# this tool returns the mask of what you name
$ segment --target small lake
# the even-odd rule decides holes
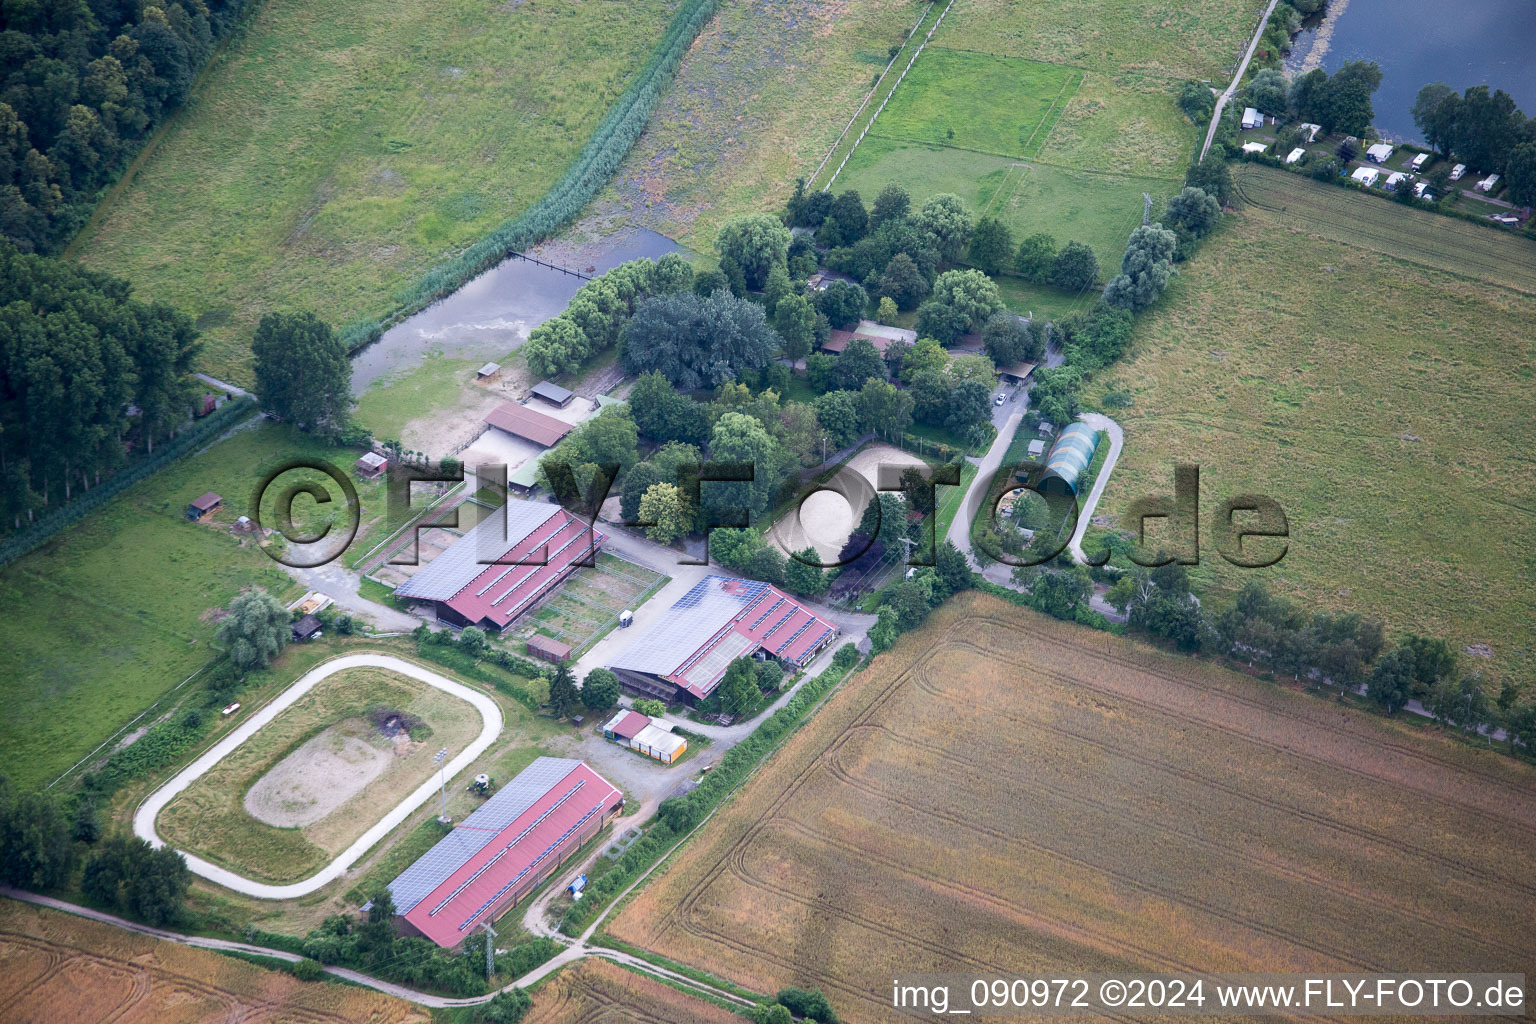
[[[1321,67],[1331,73],[1351,60],[1373,60],[1380,66],[1384,80],[1373,98],[1376,129],[1392,141],[1423,142],[1410,113],[1420,87],[1431,82],[1443,81],[1459,92],[1470,86],[1485,84],[1508,93],[1527,116],[1536,115],[1536,2],[1523,0],[1330,0],[1320,24],[1306,28],[1297,38],[1285,68],[1294,73]]]
[[[584,279],[511,256],[446,297],[386,331],[379,340],[353,356],[352,392],[355,396],[393,372],[415,368],[431,352],[438,351],[453,358],[498,361],[526,341],[531,330],[564,310]],[[593,276],[640,257],[657,258],[681,248],[669,238],[647,229],[630,229],[590,243],[554,242],[529,253],[541,259]]]

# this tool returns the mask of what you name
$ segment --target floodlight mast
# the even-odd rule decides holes
[[[435,764],[440,767],[440,790],[442,811],[439,820],[445,823],[449,820],[446,809],[446,747],[443,747],[433,758]]]

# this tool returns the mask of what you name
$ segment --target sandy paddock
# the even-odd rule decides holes
[[[835,559],[855,527],[867,503],[876,493],[878,469],[882,465],[892,466],[896,474],[908,466],[926,466],[925,462],[917,456],[886,444],[873,444],[857,452],[832,480],[788,512],[774,526],[769,536],[788,554],[813,546],[823,562],[829,564]]]
[[[246,811],[260,821],[278,827],[301,827],[321,821],[383,774],[393,756],[404,756],[411,744],[390,741],[364,720],[351,719],[326,728],[280,760],[247,791],[243,801]]]

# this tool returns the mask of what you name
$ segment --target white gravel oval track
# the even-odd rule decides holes
[[[140,806],[134,817],[134,833],[158,849],[165,845],[153,827],[160,811],[177,795],[323,680],[344,669],[363,667],[382,668],[417,680],[470,703],[480,712],[484,725],[478,737],[446,766],[450,778],[467,767],[493,743],[504,727],[500,708],[489,696],[395,656],[372,654],[345,655],[315,667],[152,794]],[[244,894],[263,899],[289,899],[309,894],[343,875],[360,857],[437,792],[439,782],[435,775],[423,783],[323,869],[303,880],[282,886],[256,882],[183,851],[190,869],[197,875]]]

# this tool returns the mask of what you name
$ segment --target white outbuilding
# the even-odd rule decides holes
[[[1263,115],[1253,107],[1246,107],[1242,116],[1241,125],[1242,129],[1246,130],[1262,126],[1263,122]]]
[[[1249,142],[1242,145],[1242,151],[1246,153],[1264,153],[1267,149],[1267,145],[1262,143],[1254,142]]]
[[[1351,175],[1352,179],[1365,185],[1370,187],[1375,185],[1380,176],[1380,172],[1372,168],[1362,166],[1357,168]]]
[[[1384,163],[1389,159],[1394,151],[1394,147],[1386,143],[1378,143],[1369,147],[1366,151],[1367,159],[1379,164]]]

